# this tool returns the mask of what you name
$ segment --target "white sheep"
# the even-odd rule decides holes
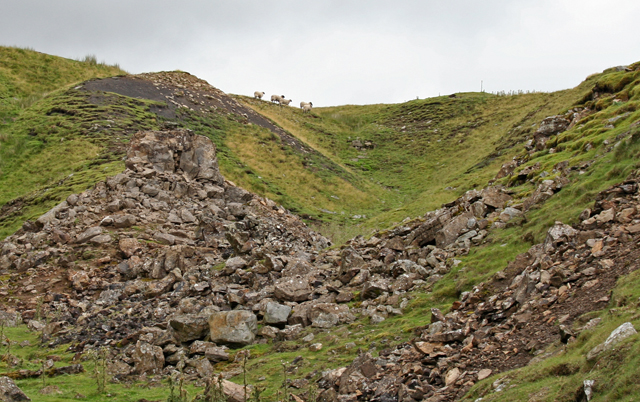
[[[283,97],[280,101],[281,106],[283,104],[288,106],[292,101],[291,99],[284,99],[284,95]]]
[[[272,95],[271,98],[271,102],[278,103],[280,104],[283,99],[284,99],[284,95],[280,96],[281,95]]]
[[[255,91],[254,94],[254,98],[258,99],[262,99],[262,98],[265,94],[265,92],[263,92]]]
[[[312,108],[312,104],[310,102],[309,104],[305,104],[302,108],[303,109],[303,113],[311,112]]]
[[[303,109],[304,109],[306,105],[311,106],[309,107],[313,107],[313,106],[312,102],[308,102],[302,101],[300,104],[300,108]]]

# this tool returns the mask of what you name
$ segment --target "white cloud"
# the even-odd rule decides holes
[[[303,2],[292,0],[186,0],[179,2],[164,0],[57,0],[23,0],[4,5],[0,20],[0,44],[23,46],[64,57],[79,58],[92,54],[109,63],[116,63],[132,73],[180,69],[194,74],[227,92],[249,94],[256,90],[284,94],[295,100],[313,100],[316,105],[393,102],[456,92],[479,90],[482,79],[486,90],[534,89],[550,91],[575,86],[589,74],[614,65],[630,63],[640,59],[640,39],[634,32],[640,13],[640,2],[629,0],[598,1],[550,0],[454,0],[446,2],[429,0],[380,1],[331,0],[319,2]]]

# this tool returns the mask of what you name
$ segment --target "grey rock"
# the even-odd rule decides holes
[[[353,321],[356,318],[349,314],[349,308],[345,305],[340,305],[333,303],[319,303],[312,307],[309,312],[309,318],[313,327],[324,328],[330,328],[341,322]]]
[[[292,307],[272,302],[267,304],[264,319],[265,324],[274,325],[283,325],[287,323],[290,312],[291,314]]]
[[[169,320],[169,324],[174,331],[177,339],[181,342],[187,342],[193,340],[201,339],[205,337],[208,329],[209,329],[208,319],[206,316],[185,314],[186,315],[179,315],[175,316]]]
[[[31,399],[25,395],[23,391],[17,386],[11,378],[4,376],[0,377],[0,401],[7,402],[12,402],[31,401]]]
[[[104,230],[103,228],[99,226],[95,226],[88,229],[81,234],[76,237],[76,243],[84,243],[92,239],[92,238],[101,234],[105,231]]]
[[[592,361],[596,359],[601,353],[610,349],[625,339],[633,335],[638,334],[634,327],[630,322],[625,322],[613,331],[606,340],[589,351],[587,355],[587,360]]]
[[[230,344],[235,346],[240,345],[242,346],[252,344],[257,333],[257,317],[252,312],[243,310],[218,312],[211,314],[208,321],[210,330],[210,338],[212,342],[224,344]]]

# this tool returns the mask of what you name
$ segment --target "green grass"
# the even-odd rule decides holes
[[[18,213],[4,218],[0,223],[0,235],[5,236],[14,232],[27,219],[36,218],[71,194],[81,192],[91,187],[97,182],[122,171],[124,167],[122,160],[124,153],[123,143],[127,142],[130,135],[138,129],[153,129],[158,127],[157,118],[148,110],[151,103],[106,93],[100,106],[87,102],[88,94],[73,90],[60,90],[52,93],[20,112],[12,122],[3,126],[0,141],[0,203],[5,204],[20,197],[19,203],[27,203]]]
[[[44,378],[44,386],[42,377],[29,379],[15,380],[16,384],[34,401],[53,402],[73,400],[82,400],[96,402],[111,401],[115,400],[135,402],[143,398],[154,400],[166,400],[170,392],[166,381],[160,382],[158,378],[149,377],[146,381],[137,381],[129,384],[115,383],[108,380],[105,393],[98,393],[94,372],[94,362],[84,353],[78,360],[74,360],[75,353],[68,351],[69,345],[62,345],[55,348],[50,348],[41,346],[39,333],[31,332],[24,326],[12,328],[4,328],[4,335],[12,341],[10,353],[20,359],[20,365],[13,367],[9,367],[6,361],[0,361],[0,374],[12,372],[23,369],[36,371],[41,369],[41,361],[55,355],[59,361],[55,361],[54,367],[61,367],[79,363],[83,365],[85,372],[80,374],[51,377]],[[61,390],[62,394],[42,395],[39,390],[48,385],[55,385]],[[189,385],[188,389],[190,397],[194,397],[201,390]],[[0,356],[5,356],[7,352],[7,346],[0,346]],[[31,345],[23,347],[18,345],[26,340]]]
[[[497,96],[484,93],[457,94],[455,98],[441,97],[390,105],[344,106],[313,109],[312,114],[304,114],[296,108],[280,107],[267,102],[244,97],[237,98],[274,121],[333,161],[354,174],[367,180],[375,191],[379,204],[373,211],[364,203],[357,204],[368,217],[359,223],[362,234],[374,228],[382,228],[437,208],[443,203],[450,201],[467,190],[484,186],[495,174],[500,165],[519,151],[525,136],[533,132],[532,125],[540,122],[544,117],[558,113],[580,99],[587,84],[575,89],[548,94],[539,93],[508,96]],[[367,149],[355,149],[353,141],[370,142],[374,145]]]

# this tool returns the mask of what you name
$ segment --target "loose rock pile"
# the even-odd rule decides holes
[[[584,313],[606,307],[617,278],[637,268],[635,261],[639,255],[636,245],[640,239],[640,199],[637,179],[633,179],[600,194],[593,209],[583,211],[583,222],[575,228],[558,222],[549,230],[544,243],[535,245],[527,252],[520,255],[490,281],[477,286],[470,292],[465,292],[446,315],[432,308],[431,324],[421,330],[418,338],[394,348],[381,351],[378,359],[364,353],[349,366],[327,372],[319,383],[323,389],[320,400],[419,401],[446,401],[459,399],[477,382],[494,373],[526,365],[550,356],[546,349],[551,343],[573,343],[580,331],[595,328],[600,319],[583,322],[579,321]],[[590,359],[606,347],[606,343],[590,352]],[[627,322],[624,334],[636,332]],[[507,384],[495,383],[496,391]]]
[[[551,196],[568,182],[563,176],[543,182],[529,198],[518,204],[504,187],[492,187],[468,192],[458,199],[422,217],[366,239],[359,236],[340,249],[321,251],[331,243],[272,201],[258,197],[223,179],[218,169],[214,145],[206,138],[184,130],[139,132],[132,139],[126,162],[127,170],[67,200],[1,243],[0,273],[11,278],[0,290],[2,297],[10,294],[11,309],[3,314],[17,322],[17,314],[53,344],[72,342],[78,351],[103,346],[113,347],[108,370],[119,379],[130,375],[169,374],[181,365],[190,378],[209,379],[215,363],[230,359],[229,348],[277,339],[296,339],[305,326],[326,329],[366,315],[373,324],[402,313],[408,302],[407,292],[425,289],[442,278],[474,244],[482,243],[490,229],[508,226],[533,205]],[[558,338],[568,343],[577,335],[568,328],[584,312],[604,307],[616,276],[631,270],[620,258],[635,258],[634,242],[640,233],[638,182],[633,179],[602,194],[594,208],[583,213],[581,226],[575,228],[559,223],[550,229],[546,241],[521,254],[493,279],[463,294],[446,316],[434,308],[430,323],[414,341],[381,351],[377,359],[364,352],[349,366],[325,373],[319,382],[322,400],[452,400],[460,397],[477,381],[499,371],[524,365]],[[346,305],[358,294],[362,303],[355,309]]]

